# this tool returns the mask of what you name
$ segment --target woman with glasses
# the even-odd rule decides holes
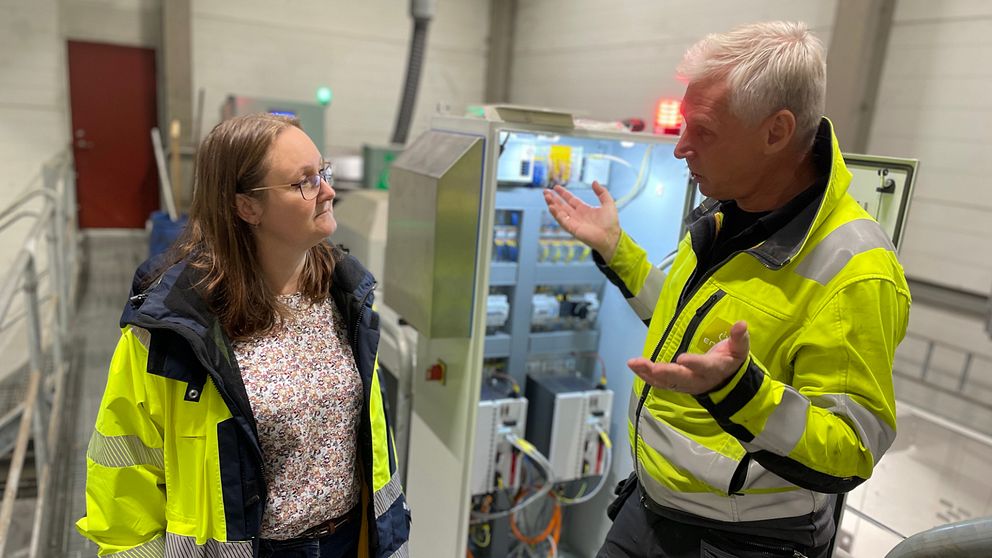
[[[99,545],[101,554],[128,556],[304,556],[308,557],[407,556],[409,513],[398,479],[377,371],[378,315],[372,310],[374,279],[359,262],[327,242],[334,229],[332,171],[295,119],[258,113],[221,122],[204,141],[197,152],[194,197],[187,229],[169,254],[140,266],[121,319],[122,335],[110,367],[108,382],[88,451],[87,515],[78,522],[79,531]]]

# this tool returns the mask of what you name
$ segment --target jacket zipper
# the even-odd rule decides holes
[[[781,556],[791,552],[792,558],[807,558],[803,553],[789,546],[784,546],[776,544],[757,544],[745,539],[735,539],[734,544],[759,553],[764,554],[770,557],[775,556]]]
[[[671,361],[674,362],[677,357],[686,350],[700,323],[714,305],[727,294],[722,290],[717,290],[698,308],[686,328],[682,340]],[[645,382],[635,413],[635,442],[634,455],[636,464],[637,449],[639,442],[639,431],[640,415],[644,404],[652,386]],[[682,304],[677,310],[675,316],[669,323],[652,355],[652,363],[656,360],[665,341],[670,334],[673,327],[686,304]],[[694,295],[696,289],[692,289]],[[690,296],[687,300],[692,300]]]
[[[359,312],[356,320],[354,326],[352,340],[353,353],[357,351],[357,341],[362,319],[366,307],[365,303],[374,290],[376,283],[374,280],[372,285],[369,289],[363,296],[359,305]]]
[[[731,253],[725,259],[709,270],[698,280],[696,284],[687,294],[684,287],[673,317],[659,341],[650,360],[655,361],[663,345],[682,311],[695,294],[716,271],[737,255],[748,251],[744,250]],[[640,417],[644,404],[652,386],[645,382],[635,412],[634,458],[635,472],[639,471],[639,464],[637,460],[637,450],[639,446],[639,429]],[[712,306],[717,301],[709,302],[713,299],[712,295],[700,309],[708,305]],[[685,337],[679,348],[687,344]],[[676,353],[672,360],[678,356],[679,352]],[[724,291],[718,291],[715,295]]]
[[[362,321],[366,307],[366,302],[374,290],[376,283],[374,280],[373,284],[363,296],[359,305],[359,311],[354,324],[352,340],[352,346],[353,354],[357,360],[358,350],[357,343]],[[374,506],[374,497],[372,477],[372,473],[373,465],[370,461],[363,469],[363,473],[366,477],[365,481],[368,487],[369,499],[368,507],[366,515],[370,525],[375,525]],[[374,552],[378,544],[378,537],[369,535],[368,540],[370,552]],[[368,409],[363,409],[363,421],[367,420],[368,414]],[[374,366],[370,374],[376,374]],[[371,391],[371,378],[368,386]],[[365,398],[363,393],[363,399],[367,400],[370,398]],[[375,530],[373,527],[372,531],[374,534]],[[371,431],[371,423],[369,427]],[[364,472],[367,468],[368,472]]]

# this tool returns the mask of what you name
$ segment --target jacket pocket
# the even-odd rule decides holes
[[[700,540],[700,558],[806,558],[801,551],[787,543],[758,542],[746,535],[738,535],[733,538],[726,536],[721,536],[715,539],[705,540]]]
[[[383,558],[391,556],[405,544],[409,538],[411,519],[411,514],[404,496],[400,495],[386,511],[375,520],[378,539],[378,545],[375,555]]]

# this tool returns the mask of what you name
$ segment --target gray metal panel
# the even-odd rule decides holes
[[[504,358],[510,356],[511,338],[508,334],[498,333],[491,336],[486,337],[485,341],[484,358]]]
[[[566,331],[531,333],[529,340],[529,352],[534,353],[590,352],[596,352],[598,348],[599,332],[593,329],[582,331]]]
[[[561,264],[537,263],[535,282],[541,285],[577,285],[584,284],[598,287],[605,282],[605,276],[594,263],[575,263]]]
[[[231,95],[227,98],[225,112],[230,112],[221,116],[225,118],[247,114],[263,112],[281,114],[292,114],[298,118],[303,129],[323,154],[325,145],[325,131],[324,122],[326,107],[318,104],[287,100],[282,100]]]
[[[482,178],[483,138],[428,130],[394,162],[391,177],[384,298],[386,302],[421,333],[433,338],[470,337],[478,243]]]
[[[500,262],[495,262],[491,264],[490,278],[489,282],[490,286],[505,286],[512,285],[516,282],[518,265],[514,263]]]

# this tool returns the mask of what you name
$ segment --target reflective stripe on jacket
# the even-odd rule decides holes
[[[750,356],[726,386],[700,397],[650,387],[636,377],[629,407],[629,433],[637,474],[652,503],[718,521],[755,521],[802,516],[822,510],[830,494],[847,492],[870,476],[875,465],[894,440],[896,424],[892,376],[893,354],[907,327],[910,296],[902,267],[884,230],[846,193],[851,180],[828,120],[823,120],[814,151],[829,164],[830,174],[824,194],[763,243],[733,255],[707,273],[691,291],[683,292],[696,267],[696,252],[714,239],[722,220],[718,202],[707,200],[688,217],[689,227],[667,277],[647,260],[646,253],[624,234],[609,267],[601,266],[649,328],[642,355],[655,361],[672,361],[683,352],[703,353],[726,336],[736,320],[749,322]]]
[[[130,557],[257,556],[259,531],[265,504],[264,465],[253,414],[228,338],[195,290],[194,270],[181,263],[167,270],[156,285],[139,294],[139,287],[155,264],[147,261],[136,274],[131,296],[121,318],[122,335],[111,362],[107,385],[87,453],[86,515],[76,523],[78,531],[98,544],[100,556]],[[399,482],[391,433],[386,420],[378,374],[378,315],[372,310],[374,279],[353,257],[340,255],[333,278],[332,297],[348,325],[349,339],[363,384],[364,403],[358,431],[357,448],[362,481],[362,529],[359,555],[375,557],[407,556],[410,515]]]

